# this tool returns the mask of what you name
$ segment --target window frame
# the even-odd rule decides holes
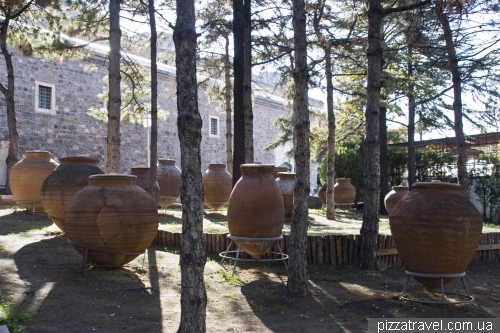
[[[37,112],[56,115],[55,94],[55,84],[52,84],[44,82],[39,81],[35,81],[35,112]],[[40,108],[39,105],[39,87],[42,86],[50,88],[51,88],[51,99],[50,104],[51,108],[50,109]]]
[[[209,118],[209,137],[214,137],[218,138],[219,137],[220,129],[219,117],[210,115]],[[213,134],[212,131],[212,120],[215,120],[216,122],[216,128],[217,134]]]

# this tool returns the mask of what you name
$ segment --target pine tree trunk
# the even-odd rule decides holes
[[[380,133],[380,184],[379,207],[379,214],[384,215],[388,215],[384,202],[385,196],[389,191],[389,184],[388,186],[389,179],[388,170],[389,172],[388,161],[387,131],[386,119],[387,109],[385,106],[381,106],[380,109],[379,125]]]
[[[120,169],[120,124],[121,102],[121,95],[120,86],[121,80],[120,67],[121,35],[120,20],[121,0],[111,0],[109,4],[110,18],[110,33],[109,42],[110,46],[109,61],[109,91],[108,114],[107,154],[106,173],[118,173]]]
[[[234,49],[234,57],[233,59],[234,73],[233,99],[234,111],[233,156],[233,187],[241,176],[240,165],[245,163],[245,126],[244,103],[244,52],[243,41],[244,43],[243,33],[244,11],[243,0],[233,0],[233,27]]]
[[[149,183],[150,181],[149,193],[154,199],[158,193],[154,192],[157,190],[156,186],[157,166],[157,139],[158,133],[157,129],[158,127],[157,123],[158,99],[158,90],[157,67],[157,36],[154,0],[149,0],[149,12],[151,36],[151,125],[150,132],[151,130],[150,139],[150,178]]]
[[[252,54],[251,31],[251,0],[245,0],[244,3],[244,88],[244,107],[245,129],[245,163],[254,163],[253,128],[252,90],[251,86],[252,76]]]
[[[367,103],[365,115],[366,123],[366,129],[364,141],[364,159],[363,163],[364,181],[364,199],[363,222],[361,229],[361,236],[359,265],[360,269],[373,270],[377,268],[375,249],[378,234],[379,218],[379,196],[380,174],[380,137],[379,124],[381,79],[382,51],[381,38],[382,16],[382,8],[380,0],[369,0],[368,19],[368,47],[366,52],[368,65],[367,80]]]
[[[202,120],[198,108],[196,69],[196,59],[197,37],[195,26],[195,13],[194,0],[177,0],[177,18],[173,36],[176,55],[177,101],[178,116],[177,122],[181,152],[182,182],[181,192],[182,212],[182,239],[180,259],[181,271],[181,319],[178,332],[206,332],[206,307],[207,299],[204,281],[204,269],[206,261],[206,254],[203,248],[202,240],[203,226],[203,197],[201,159]]]
[[[334,198],[335,172],[335,133],[336,127],[335,120],[335,116],[333,108],[333,89],[331,54],[331,47],[325,48],[325,64],[327,88],[327,95],[326,99],[327,103],[328,130],[327,147],[328,151],[327,162],[327,191],[326,218],[330,220],[335,220],[335,202]]]
[[[435,9],[443,31],[452,77],[454,98],[453,106],[454,114],[454,126],[456,141],[456,146],[458,150],[457,173],[458,182],[461,186],[463,193],[468,196],[469,188],[468,190],[467,168],[466,170],[467,155],[466,144],[463,129],[463,117],[461,93],[461,78],[459,68],[458,59],[456,53],[455,44],[453,40],[452,32],[447,15],[444,12],[444,4],[441,0],[437,0],[435,5]]]
[[[18,158],[19,136],[17,130],[17,123],[15,109],[15,84],[14,69],[12,61],[12,57],[7,48],[7,37],[10,19],[6,17],[0,26],[0,49],[5,61],[7,73],[7,87],[4,87],[0,82],[0,90],[3,94],[6,100],[7,118],[9,138],[9,148],[8,155],[6,159],[7,170],[6,175],[6,189],[7,195],[11,193],[10,189],[9,178],[10,172],[13,166],[18,162]]]
[[[231,92],[232,87],[231,78],[231,67],[229,49],[230,44],[229,40],[229,36],[227,34],[224,36],[226,41],[225,48],[225,68],[224,66],[225,74],[225,98],[226,120],[226,147],[227,169],[230,174],[233,174],[233,164],[232,141],[233,137],[232,132],[232,120],[231,97],[232,97]]]
[[[293,0],[293,20],[295,59],[294,72],[295,92],[293,110],[293,127],[294,155],[296,174],[296,180],[294,190],[294,201],[289,244],[289,263],[288,290],[289,294],[297,296],[305,296],[309,294],[307,275],[307,264],[306,251],[308,220],[308,210],[307,201],[310,190],[310,172],[309,168],[310,154],[309,142],[310,132],[310,124],[308,106],[308,80],[309,76],[307,62],[306,16],[303,0]]]

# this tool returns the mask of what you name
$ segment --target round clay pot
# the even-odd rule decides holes
[[[232,189],[232,176],[227,172],[225,164],[209,164],[207,170],[202,176],[202,183],[204,191],[204,204],[209,208],[213,210],[220,210],[228,204]]]
[[[20,161],[12,167],[9,177],[9,181],[12,193],[17,203],[25,208],[29,210],[44,211],[45,209],[42,202],[42,196],[41,191],[43,182],[59,164],[52,159],[51,160],[52,153],[45,151],[29,151],[25,153],[25,158]]]
[[[393,186],[391,191],[385,196],[384,200],[384,204],[387,211],[390,214],[395,204],[404,196],[410,192],[408,186]]]
[[[318,197],[320,201],[323,205],[325,205],[327,200],[326,199],[327,183],[323,184],[318,192]]]
[[[160,200],[159,205],[164,209],[175,202],[179,198],[180,194],[181,184],[181,171],[175,164],[176,161],[172,159],[158,159],[157,170],[157,181],[159,185],[160,189]]]
[[[356,190],[354,186],[350,182],[350,178],[336,178],[336,182],[334,186],[334,202],[336,206],[340,209],[344,209],[346,210],[350,209],[351,205],[354,204],[355,199],[356,195]]]
[[[92,175],[105,173],[99,166],[99,160],[95,158],[82,156],[68,156],[60,159],[60,165],[56,167],[52,173],[43,182],[41,191],[42,195],[42,201],[48,215],[55,224],[63,231],[65,231],[65,214],[67,205],[75,193],[87,186],[87,178]]]
[[[93,175],[88,178],[88,185],[74,195],[67,207],[65,224],[68,237],[78,251],[83,254],[84,248],[81,244],[91,247],[88,256],[88,260],[100,265],[115,266],[121,266],[131,261],[150,246],[157,233],[159,220],[157,208],[149,194],[144,190],[135,184],[137,178],[131,175],[109,174]]]
[[[273,173],[273,176],[275,179],[278,178],[279,175],[277,174],[280,172],[287,172],[289,171],[288,168],[280,166],[275,166]]]
[[[481,238],[482,230],[482,219],[481,215],[468,198],[461,193],[461,187],[457,184],[453,184],[436,181],[435,182],[415,183],[410,193],[401,198],[393,208],[389,216],[390,226],[397,250],[406,269],[412,272],[428,274],[454,274],[464,272],[472,260]],[[440,280],[436,278],[416,278],[431,292],[440,292]],[[444,285],[451,283],[455,278],[444,278]]]
[[[295,173],[283,172],[278,172],[278,178],[275,180],[282,195],[284,203],[284,218],[291,218],[293,211],[294,188],[295,182],[295,177],[296,177]]]
[[[136,167],[131,167],[131,175],[137,176],[136,185],[142,188],[149,193],[150,177],[150,167],[142,166]],[[155,182],[153,201],[156,207],[160,206],[159,205],[160,197],[160,188],[157,182]]]
[[[278,237],[281,235],[284,222],[284,208],[283,199],[280,191],[273,176],[274,165],[262,164],[244,164],[240,166],[241,173],[241,177],[235,185],[231,194],[229,201],[227,216],[229,233],[234,236],[254,238],[263,238]],[[264,241],[252,242],[242,241],[242,249],[254,258],[259,258],[268,251],[275,242]]]

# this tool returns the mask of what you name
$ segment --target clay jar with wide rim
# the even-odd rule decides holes
[[[157,234],[159,220],[157,208],[148,193],[136,184],[136,176],[116,174],[92,175],[88,180],[88,186],[76,193],[68,205],[66,212],[66,231],[75,248],[82,254],[84,249],[80,244],[92,247],[88,255],[88,260],[101,265],[114,266],[123,266],[135,258],[149,247]],[[129,252],[127,255],[119,252]]]
[[[181,171],[175,164],[176,161],[172,159],[158,159],[157,170],[157,181],[159,185],[160,189],[160,200],[159,204],[162,208],[166,208],[172,204],[178,199],[180,195],[181,185]]]
[[[60,165],[56,167],[52,173],[46,178],[42,185],[42,201],[48,215],[55,224],[63,231],[65,231],[65,214],[67,206],[74,194],[88,185],[88,177],[92,175],[106,173],[99,167],[99,160],[95,158],[82,156],[68,156],[60,159]]]
[[[278,173],[281,172],[287,172],[289,171],[287,167],[279,166],[275,166],[273,173],[273,176],[275,179],[279,177]]]
[[[228,204],[232,189],[232,176],[226,169],[226,165],[214,163],[208,165],[208,168],[202,176],[202,183],[204,191],[204,204],[209,208],[213,210],[220,210]]]
[[[235,185],[231,194],[229,201],[227,216],[229,232],[234,236],[254,238],[264,238],[279,237],[282,233],[284,221],[284,208],[283,199],[280,191],[273,176],[274,165],[262,164],[244,164],[240,166],[241,173],[241,177]],[[241,248],[255,258],[259,258],[268,251],[275,242],[263,241],[242,241]]]
[[[355,186],[350,183],[350,178],[336,178],[336,182],[334,186],[334,202],[336,206],[340,209],[344,209],[346,210],[350,209],[351,205],[355,202],[356,192]]]
[[[391,191],[385,196],[384,200],[384,204],[387,211],[390,214],[395,204],[403,197],[410,192],[408,186],[404,186],[400,185],[398,186],[393,186]]]
[[[46,151],[29,151],[25,152],[25,158],[12,167],[9,177],[9,181],[12,193],[17,203],[25,208],[29,210],[44,211],[45,209],[42,200],[42,195],[41,191],[43,182],[53,171],[59,164],[51,158],[52,154]]]
[[[411,272],[429,274],[455,274],[464,272],[471,262],[480,241],[482,232],[482,216],[468,198],[461,193],[461,187],[457,184],[435,181],[414,184],[411,191],[397,202],[389,216],[390,227],[397,250],[406,269]],[[416,278],[419,282],[423,284],[429,292],[440,292],[440,280],[436,278]],[[455,278],[444,278],[444,285],[451,283]]]
[[[294,190],[295,180],[296,176],[295,173],[285,172],[278,172],[278,178],[275,180],[282,195],[284,203],[284,217],[288,219],[292,217],[293,210]]]
[[[149,193],[150,177],[151,171],[150,167],[143,166],[131,167],[131,175],[137,176],[136,185],[142,188]],[[153,200],[157,208],[159,206],[160,198],[160,188],[157,181],[156,183],[155,181]]]

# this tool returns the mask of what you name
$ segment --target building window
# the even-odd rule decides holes
[[[55,100],[55,85],[41,82],[35,81],[35,111],[38,112],[54,114],[56,113]]]
[[[219,118],[217,117],[211,116],[209,117],[210,121],[210,130],[209,128],[210,137],[219,137]]]

